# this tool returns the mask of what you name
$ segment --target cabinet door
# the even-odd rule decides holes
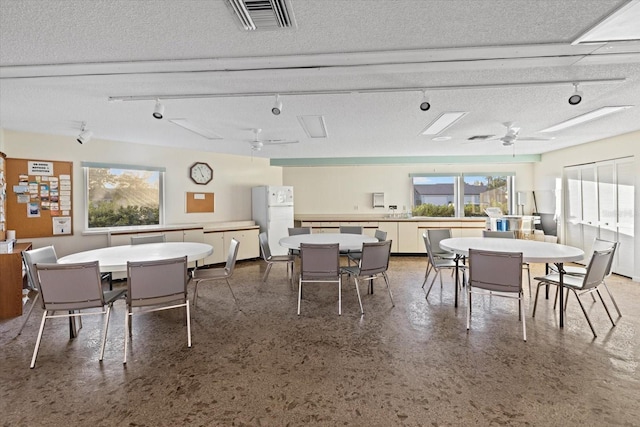
[[[406,221],[408,222],[398,222],[398,248],[400,253],[418,253],[418,228],[416,222]],[[420,236],[421,242],[423,238]]]
[[[259,257],[258,233],[258,229],[252,229],[250,230],[246,230],[228,231],[224,232],[225,259],[232,238],[235,238],[240,243],[237,260],[256,258]]]
[[[613,271],[619,274],[630,276],[634,276],[634,208],[635,204],[634,199],[634,188],[637,172],[637,164],[632,160],[623,160],[616,162],[616,169],[617,211],[617,239],[620,245],[617,251],[616,259],[613,267]]]
[[[225,247],[224,234],[223,232],[214,232],[210,233],[203,233],[203,243],[210,244],[213,248],[213,253],[203,260],[203,264],[206,265],[222,263],[226,261],[226,254],[227,248]]]
[[[378,228],[383,231],[387,232],[387,240],[392,240],[391,253],[395,253],[399,252],[398,247],[398,222],[380,222]]]
[[[616,221],[616,200],[615,177],[615,166],[614,162],[597,163],[598,188],[599,238],[615,242],[617,232]]]
[[[186,242],[190,242],[203,243],[204,241],[204,236],[203,229],[193,229],[189,230],[184,230],[183,235],[183,241]]]
[[[570,167],[564,169],[564,216],[565,220],[564,235],[564,243],[570,246],[581,248],[583,247],[582,236],[582,209],[581,172],[579,167]]]

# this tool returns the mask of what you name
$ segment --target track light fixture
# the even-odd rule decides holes
[[[583,95],[582,91],[578,91],[578,83],[573,83],[575,89],[573,94],[569,97],[568,102],[571,105],[575,105],[579,104],[582,100]]]
[[[419,107],[421,111],[428,111],[430,108],[431,107],[428,96],[426,95],[426,91],[423,91],[423,97]]]
[[[81,131],[77,138],[77,142],[80,144],[84,144],[85,142],[89,142],[92,136],[92,132],[86,128],[86,122],[82,122],[81,129]]]
[[[153,117],[157,119],[162,119],[164,114],[164,106],[157,98],[153,114]]]
[[[282,102],[280,99],[279,95],[276,95],[276,99],[274,105],[271,110],[272,114],[276,115],[280,115],[282,110]]]

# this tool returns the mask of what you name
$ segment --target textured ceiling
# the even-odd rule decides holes
[[[83,120],[97,138],[275,158],[490,155],[536,154],[640,129],[638,107],[549,135],[538,132],[546,127],[604,106],[637,104],[640,99],[640,45],[637,28],[632,41],[573,45],[574,40],[620,8],[629,14],[638,14],[640,2],[613,0],[509,0],[289,1],[296,25],[293,29],[248,32],[241,29],[225,0],[156,1],[70,0],[32,1],[0,0],[0,128],[70,136],[73,145]],[[469,114],[440,135],[452,138],[442,143],[418,133],[445,111],[465,111]],[[324,115],[329,134],[327,138],[309,139],[297,120],[300,115]],[[513,122],[522,129],[514,147],[504,147],[500,141],[469,142],[471,135],[504,135],[503,122]],[[187,119],[211,129],[224,139],[210,141],[168,122],[173,118]],[[301,141],[290,145],[265,145],[260,152],[251,152],[252,128],[262,128],[261,138]],[[574,81],[581,81],[585,100],[575,107],[566,103]],[[165,104],[165,120],[151,118],[156,96]],[[269,113],[277,92],[282,94],[283,110],[279,117]],[[426,88],[432,107],[426,113],[417,108],[423,96],[419,88]],[[109,97],[141,97],[147,99],[109,103]],[[551,141],[527,141],[523,138],[553,136]],[[204,98],[175,99],[185,95],[209,94]]]

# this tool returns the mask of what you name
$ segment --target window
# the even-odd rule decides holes
[[[141,166],[87,163],[83,163],[86,187],[86,229],[94,228],[151,225],[158,225],[163,223],[163,190],[164,168],[158,168]]]
[[[412,211],[413,216],[442,217],[457,217],[486,216],[484,210],[488,207],[499,207],[505,215],[511,213],[512,209],[514,174],[510,173],[497,174],[493,173],[472,173],[468,174],[411,174],[414,199],[414,205]]]

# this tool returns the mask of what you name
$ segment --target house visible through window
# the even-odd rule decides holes
[[[499,207],[505,215],[510,213],[514,178],[513,174],[452,174],[448,175],[436,174],[411,174],[414,199],[414,205],[412,211],[413,216],[442,217],[455,217],[486,216],[484,210],[488,207]]]
[[[163,215],[162,195],[164,174],[164,168],[158,168],[139,166],[83,163],[85,172],[86,192],[86,223],[88,229],[95,228],[149,225],[162,225]]]

